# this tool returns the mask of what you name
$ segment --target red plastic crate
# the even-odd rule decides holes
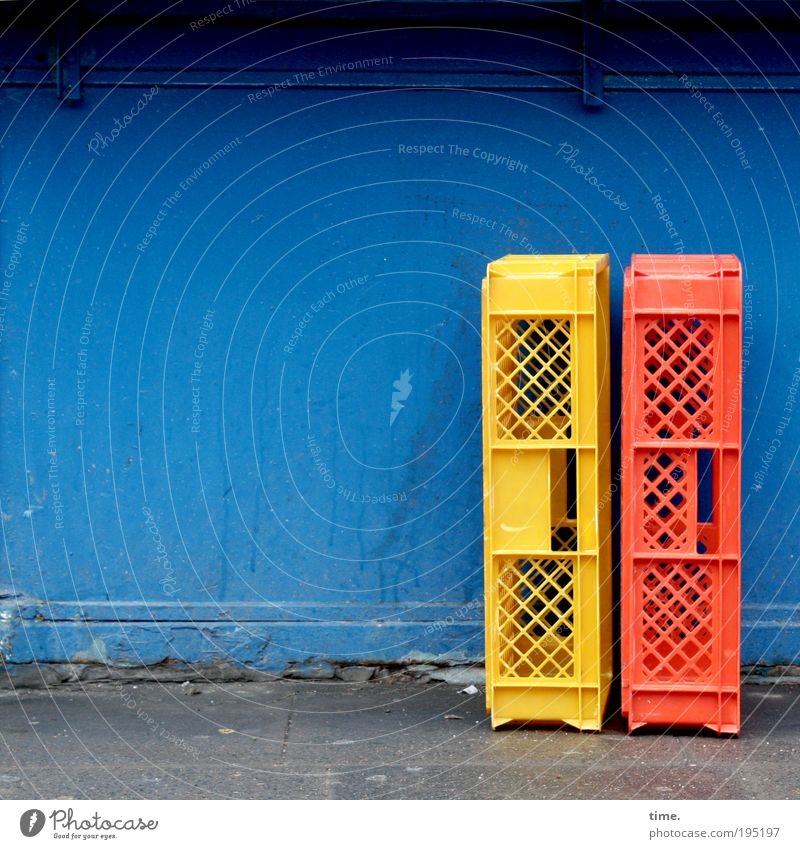
[[[739,647],[740,639],[741,271],[739,260],[731,255],[673,256],[634,255],[625,275],[624,296],[622,436],[622,710],[631,731],[644,725],[706,727],[719,733],[738,734],[740,725]]]

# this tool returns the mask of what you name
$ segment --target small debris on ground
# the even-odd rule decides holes
[[[444,718],[446,719],[444,720],[463,720],[463,717],[459,715],[453,714],[446,714]]]
[[[474,695],[479,693],[479,689],[473,684],[469,684],[468,686],[458,691],[458,694]]]

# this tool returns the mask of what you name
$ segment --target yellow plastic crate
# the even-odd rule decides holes
[[[609,292],[608,254],[599,255],[509,256],[489,264],[482,291],[485,568],[487,701],[494,728],[509,722],[565,723],[584,730],[600,730],[612,676],[610,431]]]

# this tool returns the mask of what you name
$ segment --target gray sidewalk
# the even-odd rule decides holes
[[[390,680],[362,684],[281,680],[272,682],[185,685],[152,683],[67,685],[48,690],[0,690],[0,798],[482,798],[665,798],[800,798],[800,686],[747,685],[743,695],[743,731],[740,739],[719,739],[709,734],[625,734],[619,718],[612,717],[604,734],[585,734],[563,729],[521,729],[491,732],[485,713],[483,692],[472,696],[458,694],[459,687],[442,683],[423,684]]]

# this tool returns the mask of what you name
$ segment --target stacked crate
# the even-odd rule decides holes
[[[609,413],[609,287],[608,255],[571,255],[563,256],[509,256],[489,264],[483,287],[483,376],[485,562],[487,702],[494,727],[513,721],[568,724],[581,729],[600,729],[612,675]]]
[[[707,727],[721,734],[739,732],[740,458],[741,267],[737,257],[724,255],[682,256],[634,255],[626,272],[624,291],[622,437],[622,612],[623,710],[631,730],[645,725]]]

